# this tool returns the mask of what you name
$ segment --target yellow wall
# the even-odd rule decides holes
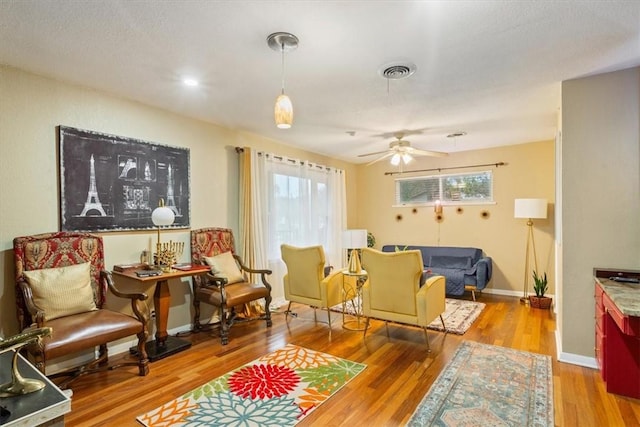
[[[503,162],[507,165],[496,168],[489,166],[470,169],[443,170],[443,174],[488,170],[493,170],[495,204],[462,206],[463,212],[459,214],[454,206],[444,206],[444,220],[439,223],[434,219],[433,206],[418,207],[415,214],[412,207],[394,207],[395,179],[400,175],[390,176],[383,173],[394,169],[386,162],[376,163],[370,166],[358,165],[358,225],[369,230],[375,235],[378,249],[384,244],[479,247],[493,259],[493,277],[486,291],[497,293],[522,295],[523,289],[525,252],[527,231],[526,220],[514,218],[514,198],[547,198],[549,203],[548,219],[534,221],[534,230],[539,270],[547,272],[550,280],[549,294],[555,293],[554,266],[554,223],[553,218],[554,196],[554,141],[545,141],[526,144],[449,154],[447,158],[419,157],[405,169],[412,170],[453,167]],[[490,216],[486,219],[481,216],[481,211],[487,211]],[[438,175],[436,171],[422,173],[426,175]],[[414,173],[404,176],[420,176]],[[401,214],[401,221],[395,218]]]
[[[190,148],[191,227],[224,226],[237,230],[238,197],[236,146],[249,146],[283,155],[309,160],[346,170],[349,197],[355,197],[354,178],[356,166],[290,147],[253,135],[233,131],[88,89],[70,85],[6,67],[0,67],[0,276],[0,337],[17,333],[12,242],[14,237],[59,230],[56,126],[63,125],[140,139],[157,143]],[[156,240],[154,232],[103,232],[106,266],[139,260],[140,252]],[[170,282],[172,298],[168,329],[190,325],[192,316],[189,282]],[[166,238],[183,242],[189,248],[189,229],[164,232]],[[108,302],[113,307],[125,310],[113,297]],[[186,262],[190,256],[188,249],[182,258]],[[350,218],[355,217],[355,212],[350,212]]]

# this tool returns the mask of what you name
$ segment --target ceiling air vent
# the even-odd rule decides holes
[[[416,70],[416,65],[409,63],[407,64],[389,64],[385,65],[380,69],[380,73],[384,78],[389,79],[401,79],[406,78],[413,74]]]

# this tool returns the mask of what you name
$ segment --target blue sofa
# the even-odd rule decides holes
[[[472,291],[473,298],[475,301],[475,291],[481,291],[486,287],[491,278],[492,272],[492,259],[483,255],[483,251],[479,248],[418,246],[392,245],[386,245],[382,247],[382,252],[394,252],[398,250],[412,250],[416,249],[421,251],[425,270],[431,270],[432,274],[446,276],[446,295],[459,296],[464,294],[465,288]]]

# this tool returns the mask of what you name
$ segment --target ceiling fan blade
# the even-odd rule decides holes
[[[365,154],[358,155],[358,157],[364,157],[373,155],[377,155],[386,153],[390,150],[387,149],[382,151],[369,153]]]
[[[396,153],[394,152],[386,152],[388,153],[366,164],[366,166],[369,166],[382,160],[392,156]]]
[[[444,157],[448,156],[448,153],[444,152],[433,151],[417,149],[416,148],[412,148],[409,152],[410,154],[415,155],[420,155],[436,157]]]

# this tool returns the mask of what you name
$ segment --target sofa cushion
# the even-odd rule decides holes
[[[454,269],[456,268],[461,269],[467,269],[471,267],[472,260],[471,257],[465,257],[451,256],[439,255],[441,256],[431,255],[429,262],[429,267],[451,268]]]
[[[91,285],[90,266],[89,262],[75,265],[54,268],[25,271],[24,275],[32,291],[34,304],[45,312],[45,320],[50,320],[61,317],[85,312],[97,310]]]

